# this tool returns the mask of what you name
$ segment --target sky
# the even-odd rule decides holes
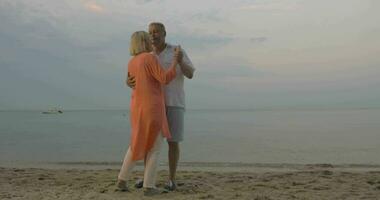
[[[196,0],[188,1],[166,0],[0,0],[0,110],[42,110],[57,106],[64,109],[129,109],[130,89],[124,85],[125,78],[124,69],[129,60],[129,38],[134,31],[145,30],[150,22],[157,21],[164,23],[167,30],[167,43],[180,44],[192,61],[196,69],[193,79],[185,80],[186,102],[187,109],[247,109],[301,107],[380,107],[380,3],[376,0],[211,0]]]

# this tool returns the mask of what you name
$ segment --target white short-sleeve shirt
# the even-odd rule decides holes
[[[179,65],[178,66],[177,64],[176,75],[175,79],[171,81],[167,86],[166,84],[164,88],[165,94],[165,105],[168,106],[172,106],[181,107],[185,108],[185,103],[184,80],[184,74],[183,74]],[[157,56],[159,61],[161,65],[165,70],[169,69],[173,60],[174,56],[174,50],[176,46],[170,44],[166,44],[166,48],[158,55]],[[194,72],[195,69],[192,63],[184,50],[182,48],[183,56],[183,62],[192,68]]]

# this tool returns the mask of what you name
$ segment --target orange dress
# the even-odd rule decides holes
[[[131,138],[130,149],[132,153],[132,160],[142,160],[153,146],[158,134],[162,131],[163,136],[167,138],[171,137],[166,116],[163,88],[163,84],[167,84],[176,77],[176,67],[172,67],[166,71],[161,66],[155,56],[149,53],[141,53],[130,60],[128,64],[128,73],[135,77],[136,85],[132,91],[130,109],[131,131]]]

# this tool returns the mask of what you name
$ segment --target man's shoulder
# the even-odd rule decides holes
[[[176,46],[170,43],[166,43],[166,48],[170,49],[174,49]]]
[[[174,49],[180,45],[175,45],[168,43],[166,43],[166,47],[165,51],[162,52],[162,53],[167,55],[174,54]],[[187,57],[187,54],[185,50],[185,48],[184,50],[182,46],[181,45],[181,50]]]
[[[175,46],[171,44],[167,43],[166,42],[166,46],[164,50],[164,51],[161,52],[160,55],[164,54],[167,55],[173,53],[174,51]]]
[[[181,45],[175,45],[168,43],[166,43],[168,51],[169,50],[173,49],[173,50],[177,47]],[[181,46],[181,50],[184,51],[184,50]]]

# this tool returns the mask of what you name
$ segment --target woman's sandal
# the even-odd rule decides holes
[[[138,189],[142,188],[143,187],[143,183],[144,183],[142,179],[138,179],[135,184],[134,187]]]
[[[130,191],[127,186],[127,185],[126,181],[122,180],[118,180],[116,184],[116,188],[117,187],[115,191],[128,192]]]

